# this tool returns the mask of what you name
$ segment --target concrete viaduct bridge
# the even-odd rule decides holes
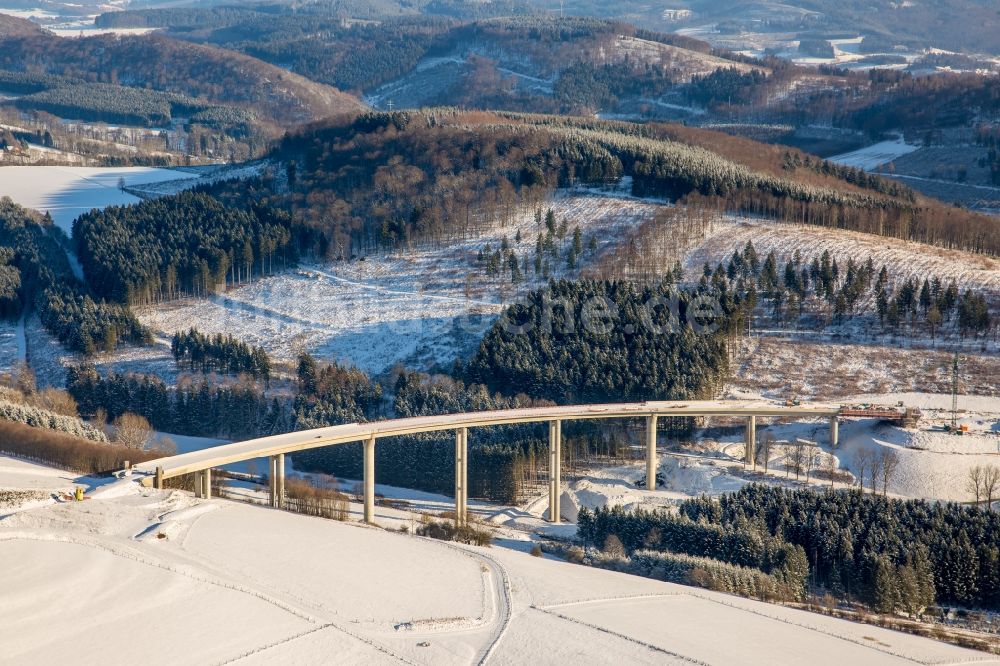
[[[664,401],[654,402],[563,406],[464,413],[347,424],[278,435],[229,444],[145,462],[134,466],[133,472],[147,475],[141,483],[162,489],[165,480],[191,474],[195,475],[196,496],[211,497],[211,468],[264,457],[269,460],[270,504],[281,508],[284,496],[284,458],[286,454],[327,446],[362,442],[364,459],[364,522],[374,522],[375,471],[374,454],[377,439],[418,433],[455,431],[455,514],[458,523],[467,521],[467,499],[468,429],[501,425],[548,422],[549,426],[549,513],[551,522],[560,523],[562,421],[632,418],[645,418],[646,488],[655,488],[657,418],[662,417],[738,417],[746,419],[746,461],[753,462],[757,417],[808,418],[828,418],[830,427],[830,443],[836,447],[838,440],[838,419],[842,410],[840,406],[824,404],[802,404],[789,406],[757,401]]]

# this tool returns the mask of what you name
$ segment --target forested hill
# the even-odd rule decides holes
[[[0,38],[12,36],[35,35],[43,33],[42,29],[37,25],[28,20],[4,14],[0,14]]]
[[[363,105],[356,99],[331,87],[314,82],[258,59],[208,46],[192,44],[159,35],[125,36],[106,35],[86,38],[62,38],[45,34],[0,38],[0,69],[60,76],[79,80],[144,88],[247,107],[263,119],[268,119],[283,126],[310,121],[337,113],[360,110]]]
[[[675,199],[697,197],[721,208],[792,221],[837,227],[1000,255],[1000,221],[917,196],[905,187],[854,169],[838,167],[798,152],[675,125],[617,123],[561,117],[437,109],[420,112],[368,113],[355,118],[329,121],[289,134],[272,155],[284,177],[218,185],[214,194],[240,205],[249,197],[289,208],[299,229],[296,237],[316,244],[311,249],[335,258],[421,238],[456,239],[476,225],[503,219],[520,202],[538,201],[557,187],[616,183],[628,175],[634,195]]]
[[[655,98],[673,86],[724,67],[744,72],[752,68],[745,63],[711,54],[708,44],[688,37],[651,32],[623,22],[590,18],[518,13],[512,6],[510,15],[474,19],[466,13],[445,11],[432,2],[423,15],[381,17],[380,21],[347,21],[341,15],[313,7],[301,12],[276,7],[139,10],[99,16],[98,24],[126,27],[160,26],[176,38],[232,49],[286,67],[313,80],[351,91],[379,94],[379,86],[391,86],[395,106],[415,107],[445,105],[552,112],[576,112],[616,106],[617,98]],[[480,5],[492,12],[500,10],[500,2]]]

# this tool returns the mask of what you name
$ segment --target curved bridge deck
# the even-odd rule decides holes
[[[456,516],[464,517],[466,496],[467,432],[469,428],[515,424],[548,422],[550,426],[550,514],[553,521],[558,522],[561,428],[561,421],[624,418],[645,418],[647,422],[647,487],[655,487],[655,443],[656,421],[658,417],[698,417],[721,416],[747,418],[746,457],[752,461],[757,417],[830,418],[831,440],[836,445],[837,417],[841,410],[839,405],[813,403],[788,406],[760,401],[664,401],[657,402],[561,406],[452,414],[349,424],[289,433],[228,444],[140,463],[132,469],[137,472],[155,476],[155,484],[161,488],[163,480],[190,474],[198,475],[198,493],[207,496],[210,492],[210,472],[212,468],[262,457],[270,458],[271,501],[280,506],[283,493],[284,455],[313,448],[357,442],[365,442],[365,518],[369,523],[373,516],[374,488],[374,448],[376,439],[409,434],[452,430],[456,431]]]

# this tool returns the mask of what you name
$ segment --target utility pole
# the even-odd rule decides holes
[[[959,374],[959,353],[956,351],[953,358],[952,379],[952,387],[951,391],[952,395],[951,416],[951,429],[953,433],[957,430],[957,410],[958,396]]]

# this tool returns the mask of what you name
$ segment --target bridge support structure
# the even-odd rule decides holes
[[[456,429],[455,440],[455,525],[458,527],[467,523],[468,515],[467,503],[468,499],[468,428]]]
[[[747,421],[745,435],[745,462],[748,466],[754,464],[756,449],[756,415],[749,415]]]
[[[371,435],[364,443],[364,475],[363,479],[364,507],[364,522],[368,524],[374,524],[375,467],[375,444],[376,438]]]
[[[269,501],[271,507],[278,508],[283,508],[285,496],[285,458],[284,454],[277,454],[269,457]]]
[[[208,468],[194,473],[195,498],[211,499],[212,493],[211,468]]]
[[[657,455],[656,449],[657,441],[657,425],[658,417],[654,415],[647,416],[646,429],[646,486],[647,490],[656,490],[656,485]]]
[[[561,520],[560,508],[561,500],[561,421],[554,420],[549,422],[549,474],[550,478],[549,491],[549,521],[554,524],[559,524]]]
[[[830,429],[830,444],[832,448],[837,448],[839,444],[839,417],[836,415],[830,417],[829,425]]]

